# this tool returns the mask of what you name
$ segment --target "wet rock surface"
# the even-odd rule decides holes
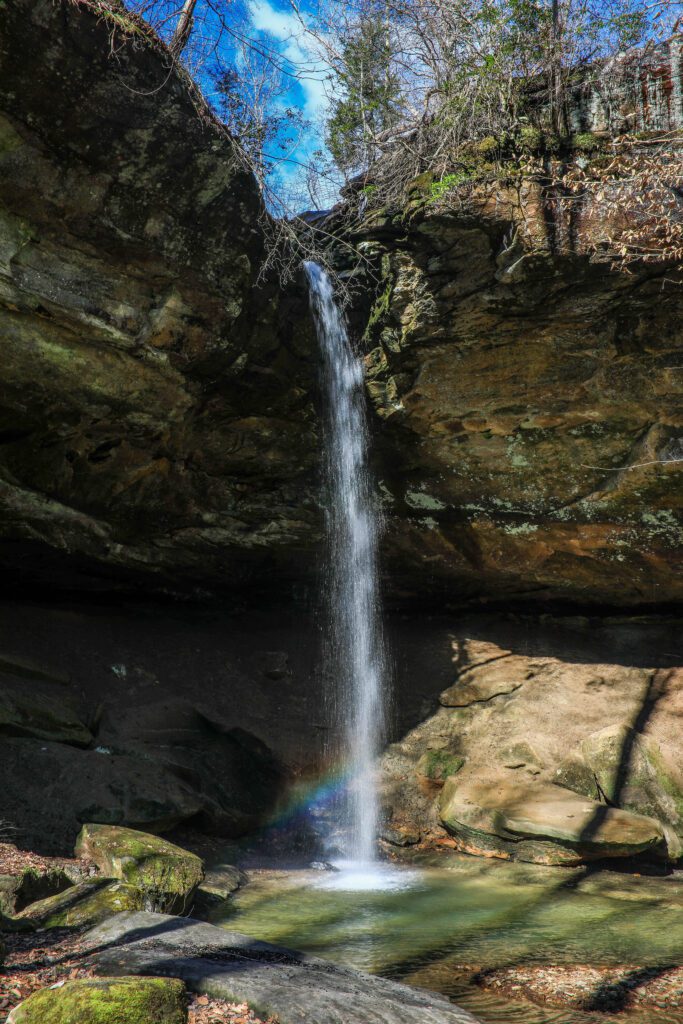
[[[88,933],[85,945],[95,950],[91,957],[99,974],[160,974],[181,978],[191,990],[218,996],[226,994],[259,1007],[262,1013],[272,1013],[283,1024],[398,1024],[476,1024],[475,1018],[440,996],[341,967],[190,919],[169,918],[163,914],[124,914]]]

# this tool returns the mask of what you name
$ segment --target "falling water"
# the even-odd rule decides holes
[[[311,302],[322,352],[327,418],[327,473],[331,507],[329,521],[329,565],[331,625],[331,669],[345,741],[343,755],[350,781],[346,795],[345,812],[349,829],[348,855],[354,864],[365,867],[375,859],[375,844],[378,822],[378,797],[373,763],[380,750],[384,730],[385,670],[378,601],[377,544],[379,520],[372,499],[372,481],[368,466],[368,436],[361,360],[353,353],[342,314],[336,303],[330,277],[314,262],[304,264],[310,287]]]

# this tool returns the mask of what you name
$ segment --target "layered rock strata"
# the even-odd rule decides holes
[[[534,601],[561,600],[604,605],[658,605],[683,597],[681,528],[683,437],[682,367],[683,363],[683,286],[674,268],[618,270],[590,261],[585,249],[613,229],[589,206],[574,205],[560,216],[534,182],[521,183],[518,191],[503,187],[465,210],[443,209],[425,180],[404,210],[377,210],[351,232],[360,253],[380,277],[379,295],[366,321],[368,394],[383,425],[377,433],[380,488],[387,519],[386,566],[393,590],[406,596],[431,595],[457,602],[473,598]]]
[[[389,749],[384,758],[384,797],[388,820],[385,839],[394,845],[442,843],[448,835],[463,852],[551,864],[569,864],[603,858],[639,856],[677,861],[683,852],[683,764],[677,730],[683,698],[683,671],[676,664],[675,644],[660,653],[660,667],[645,667],[635,651],[618,650],[616,631],[612,638],[614,663],[598,662],[588,647],[550,639],[539,632],[534,638],[522,632],[506,636],[510,644],[476,635],[451,637],[452,682],[439,694],[440,707]]]
[[[66,0],[12,0],[3,6],[0,51],[0,301],[2,380],[0,403],[0,555],[5,563],[43,579],[62,569],[72,586],[111,588],[120,577],[181,588],[184,581],[236,586],[257,567],[302,573],[301,552],[315,542],[318,518],[315,500],[316,420],[310,400],[315,372],[305,292],[257,283],[264,254],[264,211],[254,178],[244,170],[238,151],[163,48],[126,18],[124,7]]]

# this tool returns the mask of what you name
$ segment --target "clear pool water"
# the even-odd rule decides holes
[[[610,1015],[540,1007],[524,1000],[504,999],[470,984],[472,970],[521,964],[587,964],[657,966],[683,963],[683,877],[641,877],[591,869],[560,870],[449,855],[444,867],[386,867],[377,887],[345,884],[338,875],[318,871],[254,872],[252,881],[216,912],[215,923],[344,964],[443,992],[490,1024],[582,1024],[589,1021],[622,1020],[637,1024],[683,1024],[683,1011],[636,1010]]]

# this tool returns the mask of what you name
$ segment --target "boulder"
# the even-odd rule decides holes
[[[440,820],[458,842],[459,847],[467,852],[545,864],[575,864],[598,859],[660,853],[664,845],[664,833],[660,823],[649,817],[615,809],[552,784],[514,781],[507,775],[494,776],[460,783],[457,776],[449,778],[444,785],[439,805]]]
[[[36,902],[30,905],[18,915],[18,920],[30,921],[40,928],[78,927],[92,926],[114,915],[127,911],[146,909],[157,909],[142,890],[121,881],[105,878],[79,883],[58,894]]]
[[[60,866],[42,870],[30,866],[13,875],[0,875],[0,913],[7,915],[13,915],[31,903],[59,893],[70,887],[73,883],[73,879]]]
[[[451,682],[436,711],[426,702],[399,740],[388,748],[382,763],[383,806],[390,808],[391,816],[411,822],[429,840],[443,836],[435,803],[439,782],[428,779],[430,761],[443,751],[465,759],[457,774],[459,786],[486,779],[555,784],[596,801],[660,821],[666,835],[668,859],[677,859],[682,831],[680,821],[683,769],[680,723],[683,712],[683,671],[672,664],[677,657],[681,626],[674,620],[625,617],[586,621],[573,617],[534,619],[472,616],[434,631],[430,650],[442,652],[419,661],[434,678],[434,693]],[[639,723],[638,737],[613,723]],[[481,699],[465,703],[476,691]]]
[[[103,1024],[112,1024],[119,1021],[129,1024],[187,1024],[187,1006],[184,983],[174,978],[124,978],[93,979],[89,978],[68,981],[60,986],[37,991],[11,1011],[7,1024]]]
[[[247,875],[237,867],[227,864],[213,865],[206,873],[204,880],[197,889],[193,902],[192,916],[205,920],[210,919],[211,914],[217,909],[239,888],[247,881]]]
[[[31,921],[4,915],[4,913],[0,912],[0,933],[14,933],[35,931],[37,926]]]
[[[401,847],[408,847],[419,843],[420,839],[420,832],[409,822],[391,819],[380,829],[380,838],[391,845]]]
[[[151,831],[166,830],[195,816],[204,806],[202,799],[190,786],[151,760],[138,755],[114,753],[110,750],[79,750],[66,745],[29,739],[5,738],[2,743],[2,757],[0,761],[0,816],[13,822],[24,844],[43,853],[70,854],[81,826],[87,822],[125,825]]]
[[[76,855],[91,860],[105,876],[122,880],[142,892],[146,903],[164,911],[183,913],[190,907],[195,891],[204,878],[203,863],[199,857],[161,838],[124,827],[95,824],[85,824],[79,834],[75,849]]]
[[[227,836],[238,836],[259,826],[268,818],[280,795],[283,782],[283,771],[267,746],[254,735],[223,720],[210,710],[180,698],[166,698],[127,710],[106,708],[98,729],[97,742],[110,749],[151,760],[195,790],[201,803],[200,823]]]
[[[574,749],[556,771],[555,776],[557,783],[577,792],[622,808],[659,819],[667,828],[667,838],[670,854],[676,859],[683,851],[681,840],[683,833],[683,780],[673,767],[667,764],[658,745],[649,737],[640,734],[626,724],[614,724],[592,733]]]
[[[493,698],[511,695],[521,688],[527,681],[538,675],[543,666],[543,662],[536,662],[522,656],[506,655],[493,663],[485,665],[485,671],[481,670],[483,666],[476,665],[462,668],[455,683],[441,693],[439,700],[442,705],[448,707],[467,707],[473,704],[491,701]]]
[[[262,1016],[273,1015],[282,1024],[428,1024],[478,1024],[473,1016],[442,996],[337,965],[191,919],[148,913],[119,914],[84,936],[82,949],[98,973],[113,976],[159,974],[183,979],[190,990],[245,1003],[259,1010]]]
[[[59,700],[28,687],[24,684],[22,692],[6,686],[0,688],[0,734],[8,736],[30,737],[68,744],[78,747],[88,747],[94,739],[90,731],[62,695]]]

